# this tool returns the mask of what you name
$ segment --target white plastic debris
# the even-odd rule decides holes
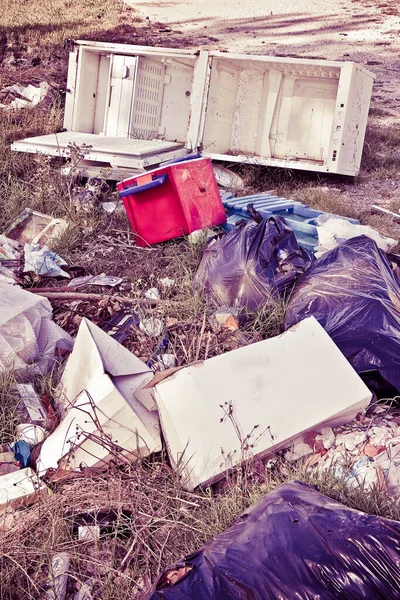
[[[161,320],[154,317],[151,317],[146,319],[142,319],[139,324],[140,330],[150,337],[156,337],[160,336],[163,330],[164,326]]]
[[[324,330],[314,318],[308,318],[278,337],[262,341],[189,366],[173,373],[155,385],[155,393],[161,424],[171,463],[181,473],[184,486],[191,490],[200,485],[208,485],[250,456],[262,459],[301,440],[306,431],[315,431],[352,421],[358,413],[368,407],[372,394]],[[313,374],[310,378],[309,364],[313,364]]]
[[[49,588],[44,595],[44,600],[64,600],[66,596],[68,581],[68,573],[70,562],[70,555],[66,552],[56,553],[52,558],[49,579]]]
[[[364,235],[372,239],[377,243],[378,247],[386,252],[390,252],[397,244],[397,240],[388,237],[384,237],[371,227],[369,226],[354,224],[344,219],[334,218],[327,221],[321,225],[317,226],[318,236],[318,246],[316,250],[318,257],[325,252],[334,248],[341,243],[349,239],[362,235]]]
[[[21,440],[27,442],[31,447],[41,442],[45,439],[46,433],[44,429],[40,426],[27,423],[19,423],[16,428],[16,436],[17,440]]]
[[[357,446],[358,446],[366,440],[366,434],[361,431],[355,431],[347,433],[341,434],[336,437],[336,444],[339,446],[343,444],[346,450],[351,452],[355,450]]]
[[[108,276],[103,273],[99,275],[95,276],[88,275],[88,276],[77,277],[73,279],[68,283],[67,287],[76,288],[84,285],[107,286],[114,287],[122,283],[123,279],[119,277]]]
[[[40,247],[39,244],[30,244],[26,243],[24,247],[24,253],[25,263],[23,272],[33,272],[40,276],[49,277],[60,277],[71,278],[71,276],[60,267],[67,266],[67,262],[46,246]]]
[[[11,109],[31,108],[37,105],[44,99],[48,92],[49,86],[48,82],[41,82],[38,88],[30,84],[27,86],[16,84],[6,87],[2,89],[0,97],[4,97],[4,93],[15,98],[8,104],[0,104],[0,108]]]
[[[100,538],[100,525],[87,525],[83,526],[78,526],[78,540],[86,542],[94,542]]]
[[[158,300],[160,297],[160,293],[158,289],[159,288],[154,287],[149,289],[145,292],[145,297],[151,300]]]
[[[325,449],[328,450],[332,447],[335,442],[335,435],[332,428],[328,427],[323,429],[320,435],[317,435],[316,438],[317,440],[321,441]]]
[[[0,260],[14,260],[20,258],[20,246],[18,242],[0,233]]]
[[[30,374],[47,373],[54,363],[55,349],[71,350],[73,343],[72,338],[52,321],[52,308],[50,303],[46,298],[19,288],[0,282],[0,367],[6,368],[11,366],[18,371],[25,371],[29,369]]]
[[[244,180],[240,176],[236,174],[231,170],[218,163],[213,162],[212,164],[214,173],[218,186],[225,188],[229,190],[239,190],[244,187]]]
[[[176,358],[174,354],[169,353],[165,353],[161,355],[160,355],[158,359],[158,363],[160,366],[160,368],[164,370],[177,367],[176,366]]]
[[[196,245],[205,243],[208,239],[214,236],[215,234],[213,230],[208,228],[204,228],[206,229],[200,229],[195,231],[188,235],[188,239],[191,245]]]
[[[306,443],[301,441],[294,444],[285,454],[285,459],[289,461],[289,462],[293,462],[298,460],[312,453],[313,449]]]
[[[165,288],[172,288],[175,284],[175,280],[171,278],[167,277],[166,277],[159,280],[160,285]]]
[[[104,202],[101,204],[102,208],[106,213],[110,214],[114,213],[117,207],[117,203],[115,202],[110,201],[108,202]]]

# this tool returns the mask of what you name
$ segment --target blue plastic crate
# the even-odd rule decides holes
[[[248,204],[253,204],[255,209],[265,218],[272,216],[280,216],[284,217],[288,225],[293,231],[299,244],[308,250],[313,252],[318,243],[318,236],[316,222],[317,217],[326,213],[313,209],[308,206],[296,201],[268,194],[258,194],[236,198],[227,192],[221,195],[223,203],[228,212],[228,216],[227,223],[223,226],[227,230],[232,229],[239,220],[243,219],[250,220],[247,211]],[[358,220],[345,217],[341,217],[352,223],[359,224]]]

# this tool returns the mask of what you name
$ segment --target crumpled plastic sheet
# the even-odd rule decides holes
[[[308,271],[298,279],[291,294],[283,325],[285,331],[306,317],[314,316],[324,328],[368,386],[380,397],[392,397],[400,393],[400,286],[395,272],[387,255],[379,249],[374,241],[365,236],[360,236],[346,241],[317,260]]]
[[[317,600],[345,599],[352,600],[397,600],[400,596],[400,523],[351,509],[325,496],[306,484],[294,482],[282,485],[266,495],[248,510],[227,530],[205,545],[203,549],[187,557],[181,562],[167,569],[150,591],[141,600]],[[175,584],[168,583],[168,575],[172,570],[185,575]]]
[[[233,229],[219,238],[212,238],[205,248],[202,259],[193,281],[193,290],[207,294],[218,306],[245,307],[254,310],[277,299],[280,295],[290,290],[294,282],[312,263],[313,257],[299,246],[293,232],[286,224],[284,219],[280,216],[263,219],[259,224],[253,221],[240,223]]]
[[[364,235],[372,239],[377,243],[378,247],[386,252],[390,252],[397,244],[397,240],[383,236],[371,227],[363,225],[351,223],[345,219],[337,218],[332,218],[317,226],[319,246],[316,249],[319,256],[325,252],[334,248],[345,241],[352,238]]]
[[[43,374],[48,373],[54,363],[55,352],[56,348],[64,350],[71,350],[73,345],[73,339],[52,321],[52,309],[49,301],[45,298],[9,284],[0,282],[0,369],[11,367],[22,373],[28,370],[30,374]]]
[[[40,276],[49,277],[60,277],[71,278],[71,276],[60,267],[67,266],[67,262],[46,246],[40,247],[39,244],[25,244],[24,249],[24,260],[25,258],[24,272],[33,272]]]

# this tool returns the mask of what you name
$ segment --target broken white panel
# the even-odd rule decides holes
[[[116,456],[117,451],[133,460],[137,456],[146,456],[153,452],[161,450],[161,444],[157,411],[150,391],[143,389],[152,377],[152,371],[138,358],[87,319],[83,319],[80,326],[73,351],[68,361],[57,392],[57,408],[63,418],[59,426],[43,444],[37,465],[41,475],[50,468],[57,468],[59,460],[71,452],[64,462],[69,469],[77,469],[81,467],[102,466]]]
[[[181,473],[184,486],[191,490],[200,485],[207,485],[218,479],[229,470],[251,456],[262,458],[284,447],[288,447],[306,431],[327,426],[334,426],[350,421],[369,404],[372,394],[328,335],[315,319],[312,317],[303,321],[280,336],[241,348],[180,370],[156,385],[155,394],[162,428],[172,465]]]
[[[0,510],[9,505],[15,508],[28,505],[34,501],[41,492],[50,493],[46,485],[40,481],[35,472],[30,468],[26,468],[4,475],[0,476]]]

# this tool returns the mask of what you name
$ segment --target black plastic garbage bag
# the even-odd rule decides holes
[[[284,329],[288,329],[298,322],[310,316],[314,316],[324,328],[368,386],[380,397],[393,397],[400,392],[400,285],[391,263],[384,251],[380,250],[374,241],[364,236],[359,236],[341,244],[318,259],[308,271],[298,279],[292,292],[284,321]]]
[[[255,310],[263,305],[274,300],[291,288],[297,277],[311,265],[313,257],[298,245],[294,234],[282,217],[271,217],[258,223],[253,221],[240,223],[233,229],[219,238],[212,238],[206,247],[200,264],[193,282],[194,289],[211,297],[218,306],[245,307]]]
[[[398,600],[400,596],[400,523],[356,511],[330,499],[309,486],[298,482],[282,485],[268,494],[244,513],[229,529],[212,540],[200,551],[189,556],[166,571],[143,600],[318,600],[340,599],[345,600]],[[177,583],[168,585],[170,571],[182,574],[187,571]]]

